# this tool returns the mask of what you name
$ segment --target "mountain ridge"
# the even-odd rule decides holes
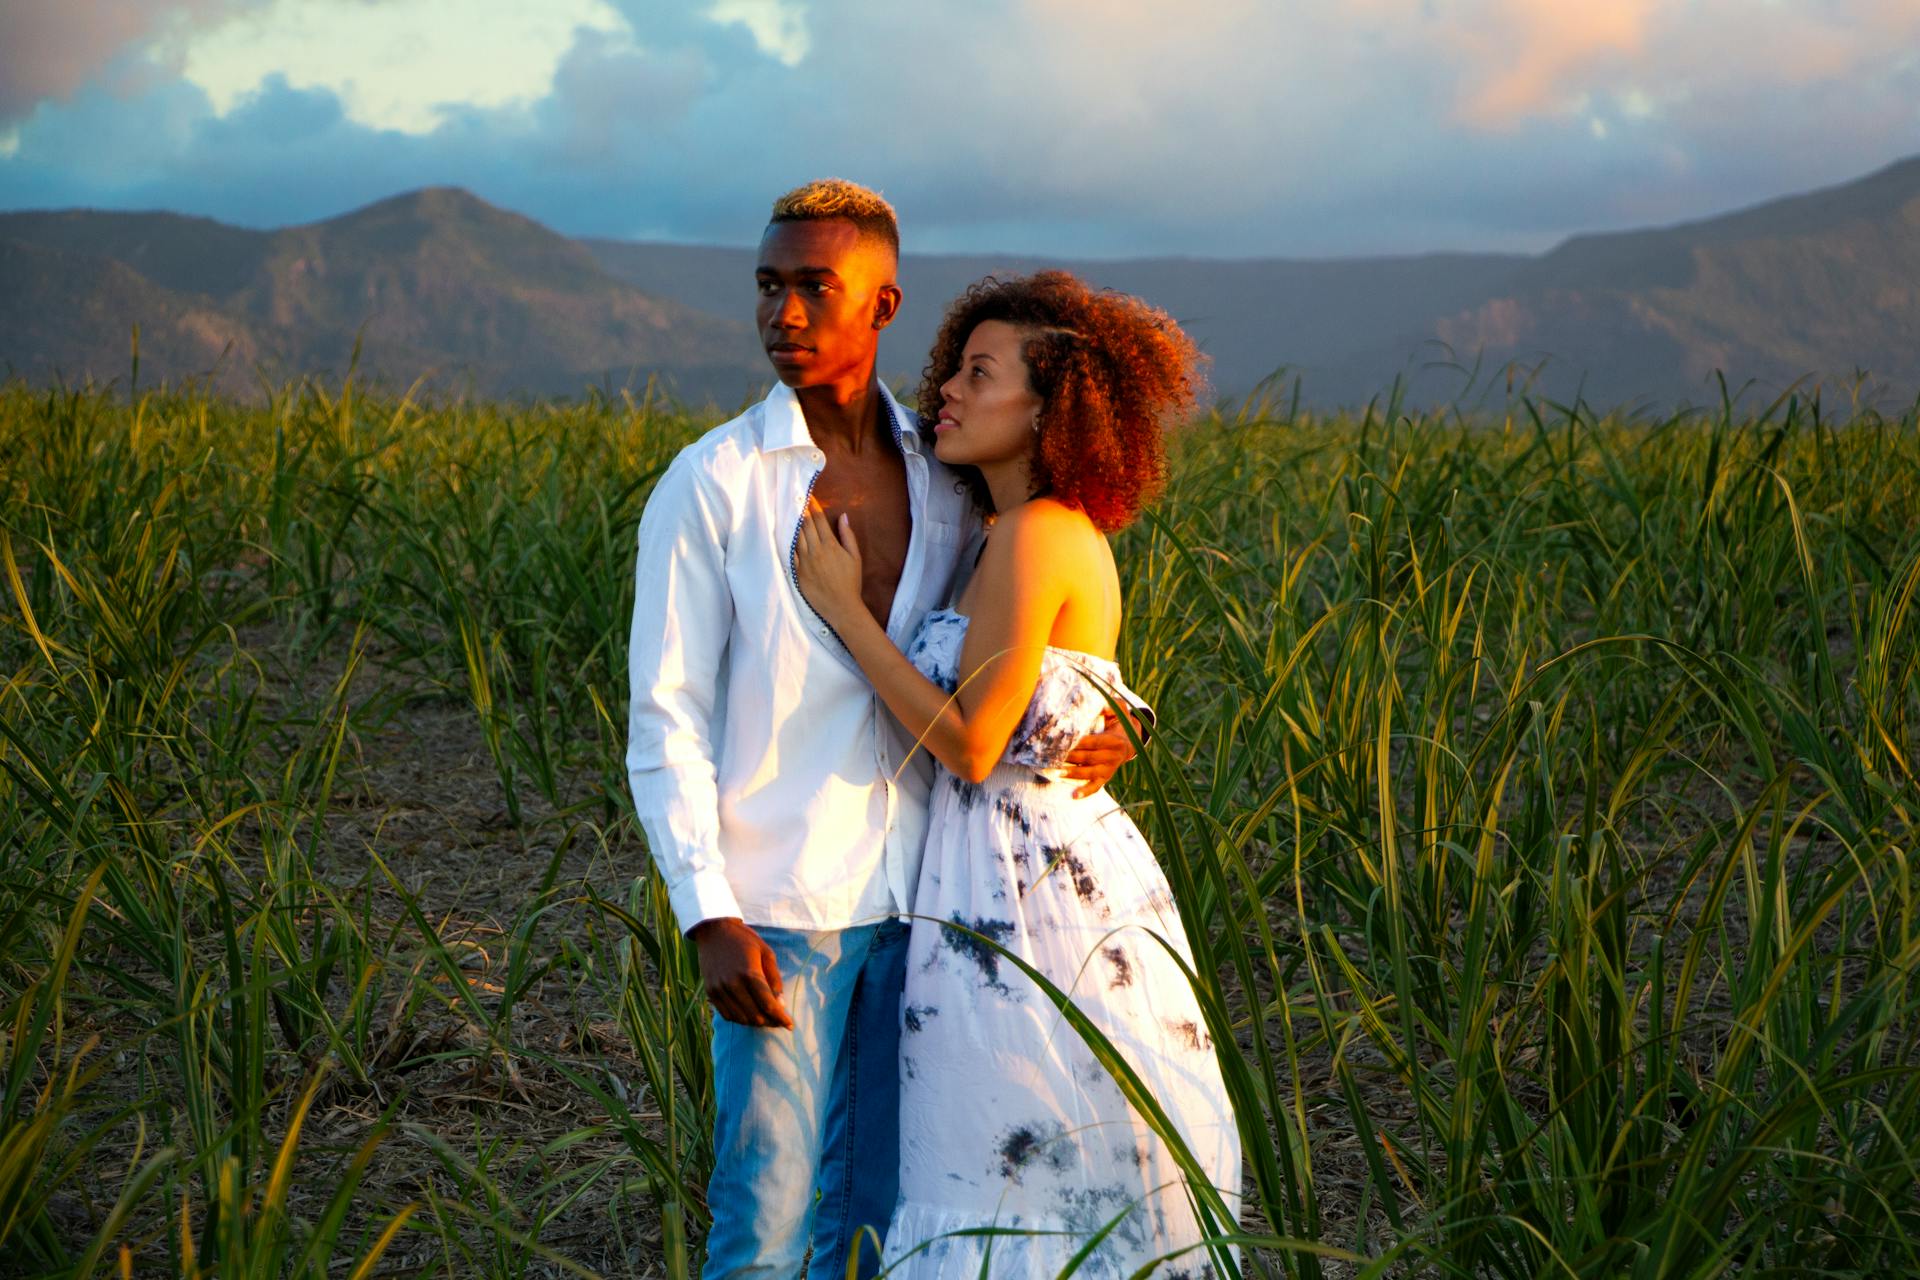
[[[1515,367],[1544,395],[1585,394],[1591,403],[1701,401],[1717,394],[1714,371],[1773,390],[1806,375],[1843,379],[1869,368],[1891,395],[1912,395],[1920,379],[1920,155],[1844,183],[1665,226],[1578,234],[1537,255],[1436,252],[1333,259],[1166,257],[1068,260],[1009,254],[903,254],[901,276],[908,304],[882,341],[882,373],[912,383],[946,302],[979,276],[1059,265],[1155,302],[1184,323],[1211,357],[1217,391],[1244,394],[1277,370],[1300,379],[1310,403],[1359,403],[1397,379],[1416,401],[1458,397],[1468,375]],[[488,394],[577,392],[589,382],[662,373],[678,394],[736,405],[771,380],[752,330],[752,249],[568,237],[456,187],[423,187],[311,222],[262,232],[183,214],[67,210],[0,213],[0,366],[35,381],[123,376],[132,323],[140,322],[143,378],[207,375],[224,390],[248,395],[261,378],[341,371],[359,341],[364,371],[407,385],[419,374]]]
[[[332,218],[271,231],[254,231],[179,215],[65,211],[0,214],[0,290],[12,304],[0,311],[0,365],[36,381],[123,376],[131,327],[141,326],[143,379],[202,377],[227,394],[254,395],[261,379],[344,372],[358,348],[364,375],[405,386],[421,375],[486,394],[574,392],[600,379],[639,380],[660,370],[683,396],[729,398],[761,368],[749,325],[659,300],[607,275],[579,243],[456,188],[439,188],[377,201]],[[96,296],[104,289],[119,303],[109,308]]]

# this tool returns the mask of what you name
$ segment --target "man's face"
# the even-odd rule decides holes
[[[826,385],[851,376],[865,376],[874,361],[880,330],[892,319],[900,298],[892,256],[885,246],[863,237],[852,222],[836,219],[772,222],[762,238],[756,272],[758,294],[757,329],[779,379],[790,388]]]

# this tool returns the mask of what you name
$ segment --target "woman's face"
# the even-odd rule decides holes
[[[1000,320],[981,321],[967,338],[958,371],[942,387],[943,407],[934,426],[936,434],[935,455],[949,465],[988,466],[1030,457],[1043,398],[1032,390],[1023,353],[1024,333],[1019,327]]]

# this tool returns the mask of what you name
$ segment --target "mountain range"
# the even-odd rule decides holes
[[[1358,404],[1399,380],[1415,400],[1450,400],[1525,380],[1538,392],[1603,405],[1717,400],[1719,374],[1769,395],[1810,374],[1845,394],[1866,374],[1876,394],[1893,401],[1920,392],[1920,155],[1853,182],[1678,226],[1573,237],[1543,255],[1459,253],[1327,260],[1171,258],[1069,261],[1014,256],[905,254],[900,272],[907,305],[882,340],[881,368],[892,380],[914,380],[946,302],[978,277],[1065,265],[1097,283],[1144,296],[1180,319],[1211,357],[1214,390],[1235,397],[1282,373],[1315,405]],[[0,213],[0,371],[41,383],[128,378],[132,325],[139,323],[141,383],[197,376],[242,397],[299,374],[342,375],[358,346],[362,373],[404,387],[423,377],[440,393],[563,395],[593,384],[638,387],[653,375],[681,399],[739,405],[771,380],[751,325],[753,249],[570,238],[458,189],[432,187],[308,225],[261,232],[182,215],[78,210]]]

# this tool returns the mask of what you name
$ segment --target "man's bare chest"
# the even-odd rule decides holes
[[[870,612],[885,626],[906,562],[912,531],[912,515],[904,465],[897,454],[852,464],[830,460],[815,483],[812,494],[837,529],[841,515],[846,515],[859,545],[862,563],[862,596]]]

